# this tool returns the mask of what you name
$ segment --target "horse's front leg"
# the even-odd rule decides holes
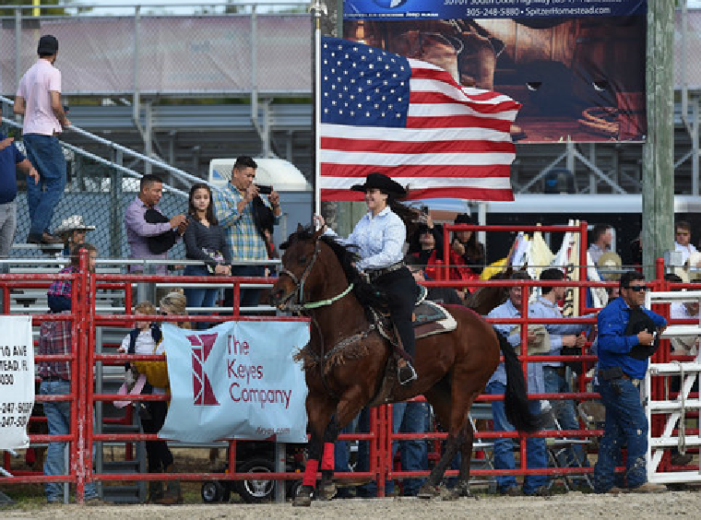
[[[319,498],[323,500],[331,500],[337,493],[337,489],[333,480],[333,476],[335,463],[335,442],[338,436],[340,430],[335,413],[328,424],[324,433],[322,448],[321,471],[322,478],[319,485],[318,494]]]
[[[320,499],[331,499],[335,494],[335,487],[331,488],[328,484],[333,476],[334,460],[333,442],[329,443],[325,440],[333,435],[334,427],[330,426],[335,422],[333,418],[334,403],[327,400],[315,399],[309,394],[306,405],[311,436],[308,446],[308,457],[302,482],[293,501],[293,505],[306,507],[311,505],[311,501],[315,491],[318,472],[321,468],[322,479],[319,491]],[[335,429],[337,436],[338,429]]]

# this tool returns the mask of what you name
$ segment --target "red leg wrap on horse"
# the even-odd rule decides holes
[[[324,443],[323,454],[321,464],[321,470],[333,470],[335,465],[334,454],[334,443],[327,442]]]
[[[310,486],[314,488],[316,484],[317,473],[319,465],[319,461],[315,459],[311,459],[307,461],[307,462],[303,479],[302,484],[306,486]]]

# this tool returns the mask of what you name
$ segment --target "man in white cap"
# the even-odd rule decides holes
[[[82,215],[72,215],[62,221],[58,227],[55,230],[56,235],[62,239],[64,246],[64,248],[61,254],[65,257],[68,258],[75,245],[85,243],[85,239],[87,231],[95,230],[95,226],[91,226],[85,225]]]
[[[31,223],[27,243],[44,244],[61,243],[61,239],[49,233],[49,228],[54,211],[63,193],[66,182],[66,162],[57,135],[71,124],[66,115],[60,99],[61,89],[61,72],[54,66],[58,51],[58,41],[53,35],[45,35],[40,38],[37,51],[39,58],[20,80],[13,109],[14,113],[24,116],[23,127],[23,138],[28,158],[40,174],[40,183],[29,183],[27,187],[27,199]]]

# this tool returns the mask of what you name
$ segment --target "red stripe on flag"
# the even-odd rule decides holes
[[[460,198],[470,200],[513,201],[513,194],[511,189],[494,189],[472,188],[464,188],[457,186],[456,187],[436,188],[430,188],[410,190],[407,200],[423,199],[430,198]],[[343,189],[321,189],[321,199],[325,201],[331,200],[336,201],[360,201],[364,200],[364,193]]]
[[[448,165],[433,164],[417,165],[386,166],[372,165],[350,165],[330,163],[321,163],[321,175],[327,177],[336,177],[363,180],[369,173],[377,172],[385,174],[391,177],[424,177],[431,176],[439,178],[456,178],[457,183],[461,177],[466,179],[473,178],[477,179],[486,178],[511,178],[511,165],[488,165],[482,166]]]
[[[366,151],[370,153],[376,152],[396,154],[448,153],[513,153],[515,148],[512,142],[498,142],[482,140],[466,141],[423,141],[419,142],[409,141],[391,141],[345,138],[321,137],[321,148],[325,150],[334,150],[352,152]]]
[[[446,94],[439,92],[434,92],[412,91],[410,94],[410,103],[419,104],[453,104],[466,106],[478,113],[487,114],[496,114],[518,109],[520,105],[510,100],[492,104],[476,102],[470,99],[458,100]]]
[[[454,116],[422,117],[407,117],[406,128],[419,129],[456,128],[467,128],[465,127],[490,129],[508,133],[512,124],[511,121],[492,118],[483,118],[474,116],[460,115]]]

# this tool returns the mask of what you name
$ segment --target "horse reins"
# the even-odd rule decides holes
[[[304,303],[304,285],[311,271],[312,267],[316,261],[321,251],[318,238],[315,244],[315,250],[311,261],[306,267],[300,278],[284,267],[279,271],[279,276],[285,275],[291,278],[296,287],[295,293],[298,294],[298,298],[299,304],[288,306],[292,312],[301,313],[302,311],[311,310],[331,305],[351,293],[354,287],[354,283],[350,283],[346,289],[334,297],[320,301]],[[321,350],[319,357],[319,363],[321,380],[327,392],[334,398],[339,398],[328,385],[324,373],[324,362],[335,352],[347,346],[366,338],[376,327],[371,324],[368,330],[353,335],[344,339],[335,345],[326,353],[324,353],[324,347],[325,343],[321,329],[316,319],[312,315],[312,321],[316,328],[320,338]]]
[[[301,278],[297,278],[295,274],[283,267],[278,275],[286,275],[291,278],[296,287],[296,292],[300,303],[297,305],[289,305],[291,311],[299,313],[304,310],[310,310],[330,305],[343,298],[353,290],[354,284],[350,283],[348,287],[341,293],[331,298],[315,302],[303,303],[304,299],[303,289],[304,285],[313,265],[319,256],[320,250],[318,238],[315,245],[315,251],[311,261],[307,266],[302,274]]]

